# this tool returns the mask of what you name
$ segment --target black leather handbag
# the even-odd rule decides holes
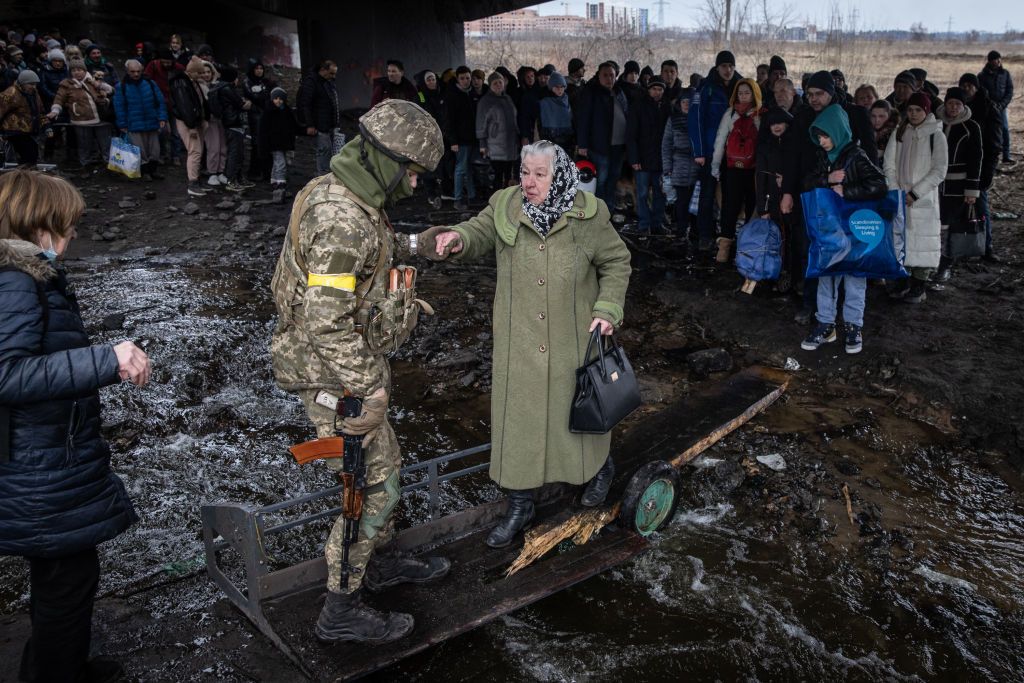
[[[641,405],[641,400],[638,383],[634,372],[621,346],[613,335],[607,345],[603,339],[598,328],[593,331],[586,350],[584,365],[576,370],[576,388],[571,408],[569,430],[574,433],[599,434],[606,433],[634,410]],[[592,359],[591,352],[596,343],[598,351],[597,357]]]
[[[955,217],[950,221],[947,246],[948,257],[954,260],[965,258],[983,256],[985,252],[985,216],[976,214],[975,205],[964,204]]]

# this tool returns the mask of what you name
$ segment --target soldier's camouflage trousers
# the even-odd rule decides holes
[[[386,419],[365,451],[367,482],[357,542],[350,547],[349,562],[354,569],[350,574],[347,590],[341,588],[341,568],[343,553],[344,518],[339,516],[333,526],[325,547],[328,570],[327,588],[331,591],[351,593],[360,587],[366,566],[375,549],[389,542],[395,534],[391,516],[400,499],[399,471],[401,464],[400,450],[395,433]],[[299,392],[310,419],[316,427],[318,439],[334,436],[335,412],[315,403],[316,390]],[[331,458],[324,461],[334,471],[341,471],[342,458]]]

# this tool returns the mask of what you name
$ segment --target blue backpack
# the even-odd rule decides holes
[[[741,228],[737,238],[736,266],[739,272],[748,280],[758,281],[779,279],[782,268],[782,240],[780,228],[770,219],[754,218]]]

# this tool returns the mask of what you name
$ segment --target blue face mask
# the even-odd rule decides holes
[[[50,240],[51,244],[49,249],[43,249],[42,253],[51,263],[57,261],[58,255],[54,248],[54,247],[51,235]]]

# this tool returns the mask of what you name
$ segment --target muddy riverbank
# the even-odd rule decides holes
[[[1001,220],[996,226],[1003,264],[962,267],[951,282],[919,307],[890,303],[878,289],[869,291],[863,354],[849,358],[840,347],[811,353],[798,350],[804,330],[791,321],[797,302],[763,284],[752,297],[739,293],[736,272],[683,258],[665,243],[637,244],[623,341],[642,379],[646,405],[632,421],[723,375],[696,373],[685,362],[691,352],[722,347],[735,368],[757,363],[797,369],[785,400],[708,452],[685,476],[687,498],[652,553],[383,672],[380,680],[535,680],[694,679],[1011,680],[1024,676],[1023,551],[1018,541],[1024,524],[1020,479],[1024,338],[1022,222]],[[122,658],[135,680],[300,680],[297,671],[220,596],[203,574],[198,508],[211,499],[267,504],[330,485],[324,469],[295,467],[284,448],[311,435],[297,401],[274,386],[266,347],[274,315],[267,287],[290,207],[263,190],[186,201],[180,168],[166,181],[142,186],[95,175],[77,179],[90,207],[69,260],[89,328],[98,341],[136,340],[154,357],[155,381],[143,391],[123,385],[104,390],[105,430],[143,521],[101,549],[103,575],[95,638],[96,651]],[[425,458],[487,441],[492,266],[426,266],[421,277],[425,297],[437,308],[395,360],[396,390],[391,416],[408,461]],[[22,561],[0,557],[0,681],[12,680],[26,627],[27,581]],[[322,524],[269,549],[281,565],[317,555],[326,531]],[[431,212],[419,197],[392,213],[400,231],[458,220],[453,212]],[[492,499],[497,489],[483,478],[445,491],[447,510]],[[1020,213],[1021,173],[999,177],[1003,209]],[[413,499],[402,512],[402,523],[415,523],[425,512]],[[309,165],[309,149],[299,148],[294,184]]]

